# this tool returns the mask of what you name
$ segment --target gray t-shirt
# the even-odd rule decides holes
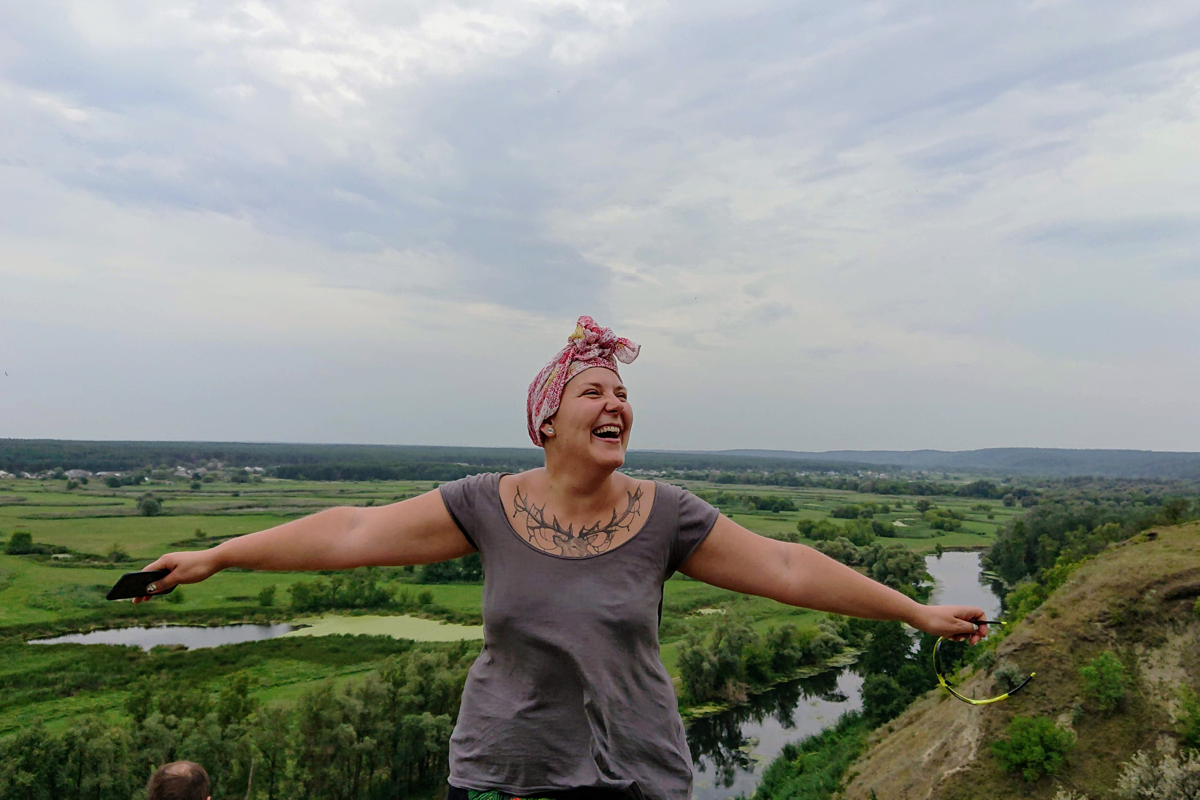
[[[643,794],[651,800],[685,800],[691,796],[692,764],[670,677],[660,660],[658,635],[663,585],[708,534],[717,520],[718,510],[683,489],[658,481],[653,503],[641,530],[625,543],[599,554],[574,559],[544,552],[519,535],[508,519],[499,494],[500,473],[474,475],[442,486],[439,492],[456,523],[481,554],[485,576],[483,591],[484,644],[467,677],[458,720],[450,742],[450,783],[464,789],[498,789],[521,797],[588,786]]]

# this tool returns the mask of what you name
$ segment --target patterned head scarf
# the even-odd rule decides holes
[[[582,371],[592,367],[603,367],[619,374],[617,362],[628,364],[633,362],[639,354],[640,346],[627,339],[618,337],[608,328],[601,327],[589,316],[580,316],[575,331],[567,338],[567,344],[539,373],[529,387],[527,401],[528,432],[535,445],[542,447],[544,443],[540,425],[558,410],[566,383]]]

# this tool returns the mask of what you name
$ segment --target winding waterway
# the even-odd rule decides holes
[[[860,693],[862,678],[849,668],[783,684],[753,699],[747,704],[713,716],[693,721],[688,727],[687,736],[694,763],[694,797],[698,800],[716,800],[741,794],[752,795],[766,765],[778,755],[785,744],[819,732],[835,723],[841,714],[861,707]],[[930,556],[926,558],[927,569],[936,582],[930,602],[980,606],[991,619],[1000,612],[1000,601],[987,583],[980,583],[979,552],[947,552],[940,557]]]

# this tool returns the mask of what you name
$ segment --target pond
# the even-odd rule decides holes
[[[694,797],[698,800],[716,800],[741,794],[752,795],[766,765],[778,755],[785,744],[819,732],[835,723],[841,714],[861,707],[860,693],[862,678],[847,668],[784,684],[753,698],[747,704],[713,716],[692,721],[687,728],[687,737],[694,764]],[[1000,601],[989,585],[980,581],[979,552],[946,552],[941,557],[929,556],[926,560],[927,569],[936,582],[930,604],[948,603],[980,606],[991,619],[1000,612]]]
[[[406,616],[345,616],[329,614],[286,623],[265,625],[243,624],[220,626],[177,626],[131,627],[65,635],[46,639],[32,640],[28,644],[57,644],[70,643],[138,646],[145,650],[161,645],[182,646],[189,650],[270,639],[283,636],[317,636],[343,634],[383,635],[420,641],[455,641],[465,639],[483,639],[482,627],[445,624],[430,620]]]
[[[62,644],[66,643],[120,645],[132,645],[147,650],[159,645],[182,646],[189,650],[275,638],[295,630],[295,626],[288,624],[258,625],[253,624],[204,627],[200,626],[177,626],[131,627],[65,635],[46,639],[30,640],[28,644]]]
[[[450,624],[422,618],[396,615],[360,616],[322,615],[321,617],[293,620],[298,628],[286,635],[293,636],[317,636],[339,634],[362,635],[382,635],[425,642],[442,641],[483,640],[483,627]]]

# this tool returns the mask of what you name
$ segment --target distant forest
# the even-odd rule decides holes
[[[451,480],[482,471],[518,471],[543,465],[543,452],[535,448],[480,448],[373,445],[183,442],[83,441],[0,439],[0,469],[14,473],[77,469],[92,471],[132,471],[201,466],[217,460],[227,466],[261,466],[278,477],[317,480]],[[828,472],[850,476],[870,466],[829,461],[703,453],[630,451],[625,465],[630,469],[687,472]]]
[[[124,472],[205,465],[215,460],[229,466],[261,466],[278,477],[317,480],[451,480],[484,470],[518,471],[542,465],[542,452],[535,448],[489,448],[371,445],[259,443],[87,441],[0,439],[0,470],[17,473],[64,469]],[[849,451],[813,452],[745,450],[714,452],[629,451],[626,468],[684,473],[719,472],[742,475],[806,472],[851,476],[863,471],[879,473],[939,473],[1056,478],[1086,476],[1122,479],[1200,480],[1200,454],[1122,450],[1082,450],[1023,448],[1002,448],[970,451]]]
[[[1027,448],[992,448],[966,451],[919,450],[913,451],[838,451],[816,452],[761,450],[741,450],[721,451],[722,455],[779,459],[816,460],[879,470],[942,471],[1037,477],[1065,477],[1142,478],[1177,480],[1200,480],[1200,452],[1162,452],[1138,450]]]

